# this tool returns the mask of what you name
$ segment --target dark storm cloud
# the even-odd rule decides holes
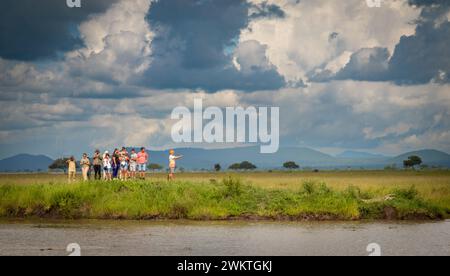
[[[155,88],[166,88],[177,89],[182,88],[197,89],[203,89],[207,91],[215,91],[223,89],[255,90],[264,89],[276,89],[284,86],[284,78],[278,74],[275,68],[255,68],[250,72],[242,73],[235,68],[232,62],[234,50],[241,30],[247,28],[250,18],[248,9],[255,8],[245,0],[223,0],[219,1],[207,0],[197,1],[175,0],[161,0],[152,4],[148,17],[148,20],[152,28],[156,28],[157,36],[152,42],[153,58],[152,64],[146,74],[145,84]],[[279,11],[271,5],[264,4],[258,7],[261,16],[268,16],[279,15]]]
[[[213,68],[200,70],[196,69],[189,70],[169,63],[166,67],[164,63],[154,64],[153,62],[152,67],[147,73],[148,78],[147,82],[152,88],[161,89],[202,89],[208,92],[215,92],[226,89],[232,89],[245,91],[268,90],[275,90],[285,86],[285,79],[274,70],[267,71],[256,69],[251,74],[245,74],[241,73],[236,69],[231,67],[227,68]]]
[[[65,0],[3,0],[0,9],[0,57],[14,60],[29,61],[38,59],[55,57],[59,53],[72,50],[82,46],[82,42],[78,36],[78,32],[77,28],[79,23],[88,18],[90,14],[101,12],[105,10],[115,2],[115,0],[82,0],[82,8],[68,8]]]
[[[435,27],[433,22],[429,22],[419,26],[416,31],[416,35],[407,37],[402,37],[400,42],[397,46],[394,54],[389,63],[389,78],[398,82],[406,84],[426,83],[434,79],[438,79],[441,74],[450,75],[450,52],[449,48],[450,42],[450,22],[442,23],[439,27]],[[439,80],[448,82],[448,80]]]
[[[251,14],[251,18],[261,18],[259,17],[268,18],[284,18],[286,15],[284,11],[278,6],[274,4],[269,4],[266,2],[264,2],[259,5],[253,5],[252,8],[254,10]]]
[[[170,37],[179,39],[184,44],[177,48],[180,52],[182,60],[182,65],[187,68],[203,68],[226,64],[226,58],[223,52],[225,47],[233,45],[232,39],[237,38],[241,29],[246,27],[248,22],[247,16],[248,10],[247,2],[240,0],[212,1],[212,0],[197,1],[175,0],[160,0],[152,5],[148,18],[151,26],[162,26],[169,27]],[[168,42],[161,39],[155,41],[155,47],[157,47]],[[161,55],[165,53],[157,53]]]
[[[348,64],[337,74],[336,79],[348,79],[377,81],[385,79],[385,75],[388,65],[388,60],[390,55],[389,51],[385,48],[363,48],[352,55],[350,60]]]
[[[448,0],[410,0],[407,2],[411,5],[418,6],[426,6],[439,5],[443,6],[444,5],[448,5],[450,4]]]
[[[410,3],[419,6],[425,6],[419,19],[415,35],[411,36],[403,36],[396,48],[394,54],[389,63],[389,74],[390,78],[400,83],[412,84],[421,83],[426,83],[434,79],[448,83],[449,79],[439,80],[439,75],[443,73],[448,76],[450,73],[450,52],[449,48],[450,42],[450,23],[447,18],[447,14],[450,10],[450,1],[430,0],[431,1],[418,0],[410,0]]]

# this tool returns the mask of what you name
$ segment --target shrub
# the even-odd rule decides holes
[[[314,194],[316,189],[316,185],[315,182],[311,181],[306,181],[302,183],[302,192],[307,194],[310,195]]]
[[[396,196],[397,197],[409,200],[413,200],[414,199],[418,196],[418,192],[416,188],[413,186],[409,187],[411,188],[405,189],[398,189],[394,191],[394,193]]]
[[[224,196],[227,197],[232,197],[241,195],[241,194],[243,190],[243,185],[240,179],[236,178],[234,178],[230,176],[231,177],[225,178],[224,178],[222,182],[225,187]]]

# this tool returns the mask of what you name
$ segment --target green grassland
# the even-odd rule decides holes
[[[65,175],[49,174],[28,174],[0,175],[0,217],[23,218],[29,217],[75,219],[182,219],[205,220],[254,219],[289,220],[347,220],[370,219],[437,219],[450,218],[450,171],[332,171],[315,173],[311,172],[279,172],[217,173],[189,173],[179,174],[175,182],[167,182],[164,174],[149,174],[146,181],[79,182],[68,184]]]

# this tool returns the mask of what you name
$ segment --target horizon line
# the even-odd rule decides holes
[[[365,154],[380,155],[380,157],[393,158],[398,157],[405,154],[423,151],[436,151],[444,153],[450,155],[447,151],[430,148],[416,149],[403,152],[398,154],[392,155],[388,155],[381,153],[374,153],[369,151],[361,150],[344,149],[340,153],[336,154],[329,154],[317,149],[311,147],[303,146],[280,146],[280,149],[291,148],[303,149],[307,149],[312,150],[325,155],[336,158],[347,159],[339,156],[338,155],[348,152],[361,153]],[[169,151],[170,149],[179,150],[200,150],[207,151],[230,150],[242,148],[257,148],[258,146],[251,145],[251,146],[232,147],[224,148],[211,148],[191,147],[165,148],[167,149],[158,150],[146,148],[146,151],[161,152]],[[22,155],[37,156],[44,156],[49,158],[55,160],[61,157],[56,158],[44,153],[35,153],[35,154],[23,152],[17,154],[5,157],[0,159],[0,161]],[[139,149],[142,147],[124,147],[130,149]],[[67,157],[68,155],[63,155],[62,157]],[[276,153],[270,155],[278,154]]]

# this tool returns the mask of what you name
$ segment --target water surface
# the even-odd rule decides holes
[[[0,255],[68,255],[66,248],[68,244],[75,243],[80,245],[82,255],[179,255],[183,256],[214,255],[238,256],[257,255],[291,255],[295,256],[314,255],[368,255],[367,244],[376,243],[380,245],[382,255],[443,255],[450,256],[450,220],[439,222],[313,222],[309,223],[301,222],[202,222],[178,221],[0,221]]]

